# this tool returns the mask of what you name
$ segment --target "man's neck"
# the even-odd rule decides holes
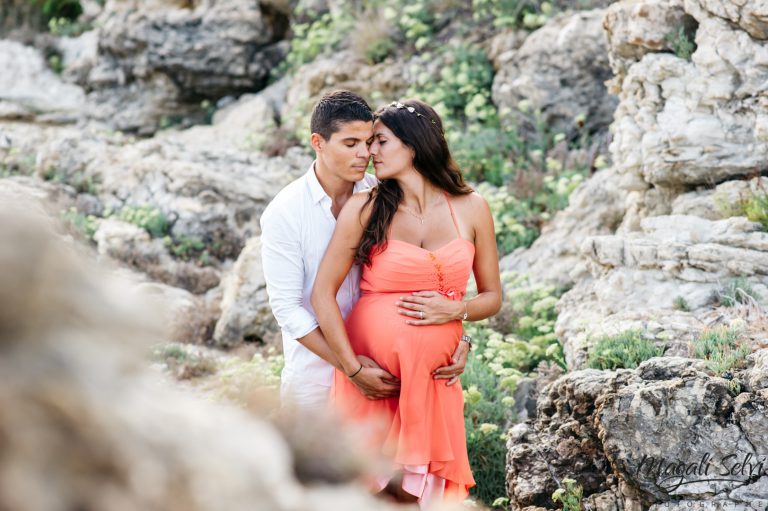
[[[345,201],[352,195],[354,187],[354,183],[342,179],[335,175],[317,161],[314,168],[317,179],[323,189],[333,202],[340,200]]]
[[[331,210],[334,217],[337,217],[340,210],[353,193],[355,183],[344,180],[336,176],[321,164],[320,162],[316,161],[314,167],[314,171],[319,183],[327,195],[331,198],[332,204]]]

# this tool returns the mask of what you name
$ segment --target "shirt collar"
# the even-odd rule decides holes
[[[329,198],[330,199],[321,185],[315,173],[315,162],[313,162],[306,174],[306,177],[313,204],[317,204],[325,198]],[[369,186],[366,182],[365,177],[355,183],[353,188],[353,192],[358,192],[368,188]]]

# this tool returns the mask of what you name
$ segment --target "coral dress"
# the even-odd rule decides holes
[[[370,441],[403,470],[403,489],[419,498],[422,507],[435,500],[462,501],[475,483],[469,465],[466,444],[463,409],[463,393],[459,382],[447,387],[445,379],[434,380],[431,373],[436,369],[449,364],[462,334],[462,324],[459,320],[439,325],[414,326],[405,323],[406,318],[398,313],[395,304],[399,297],[415,291],[436,290],[448,298],[459,300],[463,298],[472,268],[475,250],[473,243],[461,237],[452,207],[446,195],[458,237],[433,252],[403,241],[390,239],[385,251],[373,253],[370,267],[363,267],[361,279],[361,297],[346,320],[346,329],[355,354],[368,356],[401,381],[400,396],[378,400],[368,400],[343,372],[336,370],[331,395],[331,403],[347,420],[355,422],[376,420],[378,427],[371,432]],[[380,480],[378,489],[384,488],[388,480]]]

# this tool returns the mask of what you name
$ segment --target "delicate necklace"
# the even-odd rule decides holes
[[[417,213],[409,207],[404,204],[401,203],[400,206],[408,213],[417,218],[420,222],[423,227],[424,221],[424,216],[422,213],[421,215]]]

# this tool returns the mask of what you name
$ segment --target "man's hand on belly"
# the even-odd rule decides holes
[[[464,370],[470,349],[468,342],[459,342],[457,347],[452,356],[452,364],[438,368],[433,373],[433,379],[447,379],[447,386],[453,385],[460,377]]]
[[[364,368],[351,380],[368,399],[382,399],[399,395],[400,387],[400,383],[399,379],[384,370],[373,360],[368,357],[360,355],[356,356]]]

